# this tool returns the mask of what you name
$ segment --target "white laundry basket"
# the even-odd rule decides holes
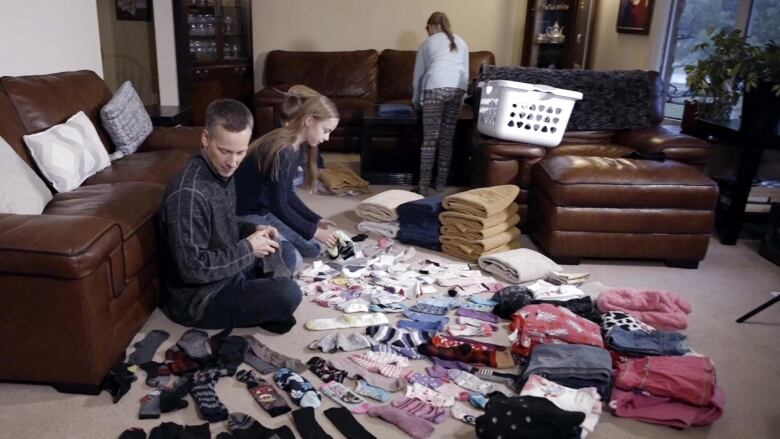
[[[575,101],[582,99],[582,93],[543,85],[503,80],[492,80],[479,84],[482,90],[479,111],[478,132],[500,139],[528,143],[548,147],[558,146],[562,139]]]

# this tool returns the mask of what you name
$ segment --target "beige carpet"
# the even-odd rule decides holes
[[[720,385],[726,390],[727,402],[725,416],[712,426],[681,431],[614,417],[605,412],[591,439],[633,437],[665,439],[684,438],[778,438],[780,424],[780,304],[768,309],[745,324],[735,324],[734,319],[770,298],[769,292],[780,290],[780,269],[756,254],[756,241],[740,241],[737,246],[727,247],[712,239],[707,257],[697,270],[672,269],[655,262],[588,260],[570,270],[591,272],[593,280],[609,286],[632,287],[672,290],[689,300],[694,306],[687,335],[698,353],[710,355],[716,364]],[[143,382],[144,372],[139,372],[139,380],[119,403],[113,405],[107,392],[97,396],[82,396],[61,394],[46,386],[0,384],[0,438],[116,438],[126,427],[139,426],[147,431],[164,421],[191,424],[201,423],[194,406],[164,415],[158,420],[137,420],[139,399],[150,390]],[[290,414],[273,419],[257,406],[241,383],[232,378],[224,378],[217,384],[217,392],[229,410],[248,413],[266,426],[293,425]],[[352,211],[357,199],[307,195],[303,198],[316,211],[331,219],[348,232],[355,232],[356,215]],[[308,343],[329,333],[307,331],[299,324],[288,334],[282,336],[261,332],[266,343],[273,349],[306,360],[315,353],[304,348]],[[177,340],[185,329],[171,322],[158,310],[153,314],[137,338],[152,329],[165,329],[172,335],[158,352],[162,352]],[[433,438],[475,438],[474,428],[449,417],[437,427]],[[380,420],[363,415],[357,419],[377,437],[404,437],[403,432]],[[315,317],[336,317],[340,312],[321,307],[305,299],[296,314],[299,323]],[[316,420],[335,438],[343,437],[319,409]],[[216,423],[211,426],[212,436],[226,429],[226,423]],[[491,340],[507,344],[505,330]],[[420,370],[429,363],[420,359],[412,363]],[[317,385],[321,382],[308,371],[304,375]],[[324,409],[335,405],[324,397]],[[235,333],[246,334],[254,331],[245,328]],[[532,247],[524,235],[522,245]]]

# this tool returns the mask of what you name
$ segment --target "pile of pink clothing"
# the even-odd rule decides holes
[[[596,301],[599,312],[604,313],[611,311],[620,311],[628,313],[645,323],[657,329],[670,331],[686,329],[688,324],[688,316],[691,312],[692,308],[689,302],[672,292],[668,291],[647,291],[628,289],[615,289],[601,294]]]
[[[725,403],[725,394],[717,385],[714,365],[709,357],[689,356],[672,357],[656,356],[627,361],[619,365],[610,404],[616,416],[629,418],[647,422],[681,428],[711,424],[722,416]]]
[[[517,338],[512,347],[513,351],[524,356],[528,356],[536,345],[555,343],[590,345],[603,348],[604,347],[599,325],[575,314],[566,308],[550,304],[534,304],[525,306],[514,313],[510,330],[517,330]]]

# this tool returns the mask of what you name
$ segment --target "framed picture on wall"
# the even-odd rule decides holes
[[[616,28],[618,32],[623,33],[648,34],[650,29],[654,0],[620,0],[620,4],[618,12],[617,24]]]
[[[148,21],[152,21],[152,11],[151,0],[116,0],[116,16],[117,20]]]

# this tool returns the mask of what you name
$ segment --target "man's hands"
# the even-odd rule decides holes
[[[257,225],[256,227],[256,231],[259,232],[263,231],[268,234],[266,236],[272,239],[276,239],[278,236],[278,231],[275,227],[268,225]]]
[[[258,230],[248,237],[246,238],[249,242],[256,257],[265,257],[275,252],[279,248],[279,243],[274,239],[277,233],[276,229],[270,226],[259,226],[258,225]],[[259,229],[261,227],[265,227],[263,229]]]

